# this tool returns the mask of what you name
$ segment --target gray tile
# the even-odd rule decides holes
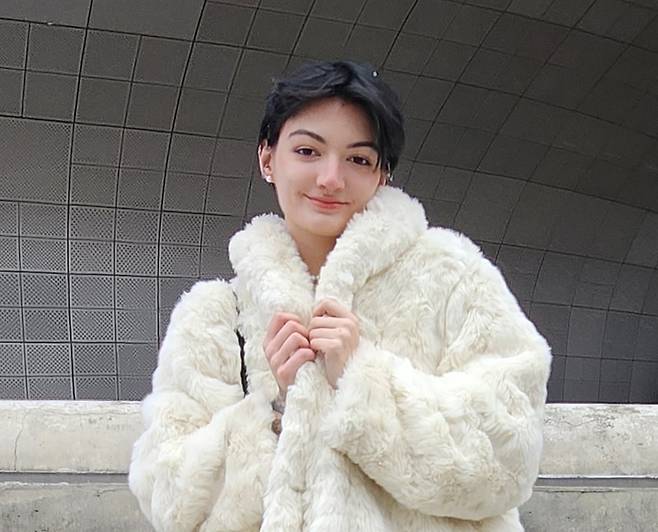
[[[655,52],[658,48],[658,43],[656,37],[658,27],[658,23],[655,15],[653,19],[648,25],[647,24],[638,36],[634,40],[634,44],[650,49]],[[642,24],[638,24],[637,26],[633,27],[626,26],[631,32]],[[625,24],[629,24],[630,21],[624,21]],[[614,26],[612,31],[614,34]]]
[[[0,91],[0,114],[20,115],[21,111],[23,88],[23,72],[19,70],[15,70],[0,68],[0,87],[2,87],[2,91]]]
[[[94,0],[91,13],[90,27],[132,33],[158,35],[190,40],[193,38],[196,25],[200,17],[203,0],[143,0],[136,2],[129,0]]]
[[[0,17],[12,18],[32,21],[37,22],[43,22],[47,24],[58,24],[76,26],[85,26],[90,8],[91,0],[61,0],[54,3],[49,0],[33,0],[29,2],[25,2],[20,0],[5,0],[0,5]]]
[[[101,376],[79,377],[74,377],[74,396],[76,400],[101,400],[114,401],[118,399],[117,388],[117,377],[113,376]]]
[[[0,319],[2,320],[3,326],[0,330],[0,341],[5,342],[21,342],[24,340],[23,336],[21,314],[21,308],[0,308]]]
[[[489,88],[521,95],[527,89],[542,67],[542,63],[536,60],[518,56],[514,56],[480,48],[472,59],[461,77],[462,81]]]
[[[115,210],[108,208],[91,207],[71,206],[69,210],[69,237],[77,239],[108,240],[114,240],[114,234]]]
[[[423,73],[427,75],[454,81],[458,80],[477,49],[476,47],[466,44],[444,40],[440,40],[433,53],[425,67]],[[430,20],[431,25],[435,22]]]
[[[20,296],[20,288],[19,275],[18,273],[0,272],[0,306],[7,307],[5,306],[17,307],[21,305]]]
[[[28,24],[21,22],[0,20],[0,66],[5,67],[9,67],[22,69],[25,64],[25,59],[27,40],[27,36]]]
[[[74,373],[77,375],[112,375],[116,373],[116,361],[115,348],[114,344],[81,344],[73,344],[73,361]]]
[[[641,312],[646,296],[648,292],[653,271],[647,268],[623,264],[621,268],[613,296],[610,306],[610,310],[616,310],[632,312]]]
[[[652,277],[646,296],[643,307],[643,312],[647,314],[658,315],[658,270],[654,270]]]
[[[247,45],[253,47],[284,53],[290,53],[300,31],[305,17],[294,15],[261,10],[257,10],[253,26],[248,38]],[[353,6],[358,5],[350,1],[347,6]],[[316,3],[314,8],[318,8],[321,4]]]
[[[248,97],[239,96],[231,93],[228,97],[224,117],[220,126],[220,136],[242,140],[247,140],[252,141],[258,136],[259,126],[262,116],[263,103],[261,99]]]
[[[578,257],[547,252],[544,258],[539,274],[533,296],[533,301],[539,302],[563,304],[571,304],[578,281],[583,259]]]
[[[22,238],[20,242],[21,250],[21,269],[25,271],[58,272],[67,272],[66,240]]]
[[[159,278],[159,309],[166,309],[170,312],[174,307],[183,293],[188,292],[191,287],[197,282],[198,278],[195,277],[191,278]]]
[[[554,0],[542,17],[552,22],[568,26],[573,26],[585,13],[595,0]]]
[[[76,241],[72,239],[69,243],[69,268],[72,273],[105,274],[112,274],[114,270],[114,263],[113,246],[112,242]]]
[[[249,181],[244,179],[227,178],[217,177],[211,177],[208,186],[208,193],[205,210],[207,213],[238,216],[242,216],[245,210],[245,206],[249,189]]]
[[[277,10],[295,14],[300,14],[304,15],[308,13],[310,8],[313,4],[313,0],[261,0],[259,7],[265,8],[271,10]],[[252,0],[239,0],[233,3],[241,3],[247,5],[253,5]]]
[[[257,170],[258,166],[256,161],[257,153],[253,142],[229,139],[218,138],[216,143],[211,172],[213,175],[229,177],[243,177],[248,178],[251,174],[252,170]]]
[[[115,278],[111,276],[87,275],[71,275],[70,283],[71,285],[71,308],[114,308],[114,284]]]
[[[632,360],[636,351],[636,347],[639,324],[639,316],[634,314],[611,311],[608,314],[606,323],[602,349],[603,356],[621,359]]]
[[[460,210],[455,220],[456,227],[473,238],[497,242],[501,241],[514,207],[521,193],[523,184],[516,180],[490,175],[476,173]]]
[[[507,10],[514,13],[522,14],[531,17],[539,17],[543,14],[553,1],[554,0],[512,0],[512,1]]]
[[[504,14],[496,23],[491,32],[487,35],[484,46],[498,51],[522,56],[541,61],[546,61],[553,53],[559,44],[568,33],[567,29],[559,26],[510,14]]]
[[[115,204],[117,175],[117,169],[110,167],[92,166],[72,165],[71,170],[71,185],[70,200],[72,204],[80,204],[106,206],[112,206]]]
[[[630,391],[630,383],[611,382],[613,383],[605,382],[600,382],[598,399],[600,402],[611,403],[629,403],[628,399]]]
[[[645,94],[628,118],[624,124],[632,129],[643,133],[649,136],[654,137],[658,136],[658,127],[652,119],[656,114],[658,107],[658,98],[651,94]]]
[[[602,348],[603,336],[605,328],[606,311],[580,308],[577,307],[572,309],[569,327],[567,350],[567,355],[586,357],[600,357]]]
[[[574,109],[582,103],[596,82],[597,77],[587,72],[550,64],[545,64],[529,84],[526,94],[531,98],[540,100],[553,105]]]
[[[294,49],[294,54],[305,57],[324,60],[331,59],[339,59],[343,52],[343,48],[351,31],[351,25],[343,22],[321,19],[310,17],[303,26],[299,39]]]
[[[516,106],[511,112],[501,130],[502,134],[544,144],[551,145],[557,135],[563,128],[566,121],[570,116],[568,112],[539,102],[531,101],[521,98]]]
[[[20,270],[19,257],[19,242],[18,237],[0,237],[0,267],[3,270]]]
[[[21,278],[22,282],[22,305],[25,307],[68,307],[69,303],[68,296],[68,283],[66,275],[50,274],[35,274],[24,273]]]
[[[627,3],[617,0],[596,0],[579,21],[576,26],[589,32],[604,35],[611,28],[615,21],[619,19],[626,9]]]
[[[429,225],[433,227],[446,227],[455,228],[455,219],[459,208],[459,204],[452,202],[445,201],[434,199],[419,198],[425,210]]]
[[[127,310],[152,309],[156,309],[156,278],[132,277],[116,277],[116,304],[118,309]]]
[[[586,259],[584,263],[574,297],[573,301],[574,305],[603,309],[608,309],[617,280],[620,267],[620,263],[599,260],[595,259]]]
[[[636,361],[633,366],[633,370],[630,389],[630,394],[629,401],[632,403],[642,403],[655,404],[658,400],[658,363],[652,362],[642,362]]]
[[[459,4],[447,1],[442,1],[420,0],[415,3],[411,12],[404,23],[403,30],[411,33],[415,33],[432,37],[437,38],[441,37],[452,22],[459,10]]]
[[[130,86],[129,82],[90,78],[82,78],[80,83],[79,98],[77,108],[77,121],[82,122],[107,125],[123,125],[126,113]]]
[[[224,93],[187,88],[183,88],[181,97],[177,112],[174,130],[178,132],[212,136],[216,136],[219,126],[220,118],[225,104],[226,96]]]
[[[570,190],[574,190],[579,181],[588,170],[592,162],[593,158],[572,151],[552,146],[547,152],[532,175],[531,180],[540,183]]]
[[[26,342],[62,342],[69,341],[69,334],[68,309],[24,309],[23,314],[24,318],[25,338]]]
[[[589,253],[594,256],[622,262],[627,255],[631,245],[633,236],[637,234],[641,226],[645,214],[642,210],[615,203],[609,202],[605,217],[601,224],[597,226],[596,235],[589,247]]]
[[[122,376],[118,378],[119,382],[119,400],[140,401],[152,391],[151,377],[140,377]]]
[[[35,25],[31,28],[29,39],[27,69],[72,74],[78,74],[81,57],[84,30],[46,25]]]
[[[116,248],[116,273],[122,275],[156,275],[157,249],[157,244],[129,243],[117,243]]]
[[[112,310],[83,310],[71,310],[72,340],[78,342],[111,342],[115,341],[115,330],[114,315]]]
[[[558,212],[557,222],[554,226],[549,247],[552,250],[570,253],[592,255],[592,244],[596,236],[598,228],[604,223],[608,206],[607,202],[596,198],[578,194],[566,193],[563,203],[554,207]]]
[[[445,102],[452,87],[452,83],[447,81],[437,80],[420,76],[417,80],[403,108],[406,117],[425,119],[436,116],[441,107]]]
[[[555,147],[564,148],[585,155],[594,157],[600,153],[612,134],[613,126],[598,119],[578,114],[573,114],[566,122],[561,132],[556,136],[555,143]]]
[[[357,25],[349,37],[344,49],[344,56],[352,58],[356,61],[367,62],[373,65],[382,65],[396,37],[396,33],[394,30]]]
[[[593,359],[587,357],[567,356],[566,360],[565,375],[566,379],[574,381],[588,382],[597,384],[600,380],[601,360]]]
[[[171,131],[178,95],[178,89],[174,87],[148,84],[133,83],[126,123],[130,127]]]
[[[267,184],[264,180],[258,179],[254,179],[250,188],[247,203],[247,218],[251,218],[253,215],[267,212],[271,212],[277,214],[282,215],[279,205],[274,192]]]
[[[166,174],[165,181],[164,209],[173,210],[203,213],[208,177],[202,175],[171,172]]]
[[[639,322],[638,332],[635,356],[635,360],[641,360],[658,362],[658,317],[650,316],[641,316]]]
[[[158,359],[158,351],[157,347],[154,343],[138,344],[130,343],[132,344],[118,344],[118,351],[119,374],[123,376],[130,375],[137,375],[150,376],[156,368]]]
[[[172,141],[171,148],[168,171],[189,172],[194,173],[209,174],[214,146],[214,139],[190,135],[174,134]]]
[[[23,349],[24,350],[23,344],[17,343],[2,343],[0,346],[0,367],[2,368],[1,373],[4,375],[17,375],[15,376],[25,375],[25,369]],[[0,391],[0,397],[5,397],[2,393]]]
[[[238,50],[227,46],[201,43],[196,42],[194,46],[185,80],[185,86],[194,88],[227,91],[236,68],[239,55]]]
[[[644,209],[650,210],[655,208],[655,198],[658,197],[658,179],[656,179],[658,172],[649,167],[636,169],[629,177],[628,185],[620,190],[619,201],[631,204]]]
[[[355,1],[349,0],[316,0],[313,4],[311,10],[311,15],[336,20],[341,20],[347,22],[354,22],[366,1],[360,0]]]
[[[73,161],[79,163],[113,166],[118,166],[121,137],[121,130],[118,128],[83,125],[76,125],[74,138],[73,157]]]
[[[67,190],[66,184],[69,161],[71,125],[33,120],[23,120],[0,117],[0,151],[3,155],[2,168],[5,175],[12,175],[12,180],[0,180],[0,198],[29,201],[37,200],[61,203],[66,202]]]
[[[195,276],[199,274],[199,250],[198,246],[161,245],[159,249],[160,255],[160,269],[159,274],[166,276],[185,276],[183,277]]]
[[[37,204],[24,203],[19,206],[20,234],[22,237],[29,236],[33,236],[55,238],[66,238],[67,218],[67,207],[63,205]]]
[[[19,204],[16,202],[12,202],[0,201],[0,235],[18,235],[18,210]]]
[[[499,14],[490,10],[467,5],[462,5],[443,37],[452,41],[479,46],[488,32],[494,24]]]
[[[118,190],[117,205],[123,207],[148,209],[152,209],[156,210],[160,208],[162,190],[162,186],[164,175],[162,171],[131,169],[120,169]]]
[[[241,58],[233,84],[232,91],[238,94],[264,99],[272,88],[273,80],[280,77],[285,67],[287,60],[287,56],[282,54],[253,50],[245,50]]]
[[[244,45],[250,25],[255,12],[253,8],[225,4],[211,3],[204,3],[204,8],[199,27],[198,34],[198,40],[222,44]]]
[[[205,215],[203,222],[203,238],[202,245],[205,247],[211,247],[221,249],[227,248],[230,239],[242,226],[242,217]]]
[[[140,210],[130,210],[118,209],[117,214],[116,241],[135,242],[156,243],[158,238],[159,213]]]
[[[135,80],[140,81],[177,85],[181,82],[191,43],[155,37],[143,36],[136,65]]]
[[[0,377],[0,398],[4,400],[23,400],[27,399],[26,381],[25,377]]]
[[[442,173],[443,167],[431,164],[420,163],[418,162],[413,165],[408,181],[405,184],[404,190],[409,194],[415,197],[430,198],[434,198],[436,189],[439,182],[439,177]]]
[[[201,249],[201,261],[199,271],[200,277],[204,279],[212,279],[216,278],[229,279],[234,276],[226,248],[222,249],[214,248],[207,248],[205,247]]]
[[[543,252],[538,250],[528,249],[514,246],[502,245],[497,258],[496,264],[504,274],[511,290],[518,299],[531,299],[538,276],[543,256]]]
[[[647,212],[642,224],[633,239],[627,256],[625,261],[631,264],[650,267],[658,267],[658,214]]]
[[[199,215],[194,215],[174,213],[163,213],[161,225],[160,242],[164,244],[200,245],[201,239],[201,229],[203,216]]]
[[[28,399],[33,400],[68,400],[73,399],[72,384],[72,377],[28,377],[27,381]]]
[[[606,75],[606,77],[625,83],[643,92],[651,90],[655,83],[650,76],[646,76],[647,72],[651,72],[655,64],[655,54],[649,51],[638,48],[634,46],[630,46],[619,56],[614,64]]]
[[[448,167],[442,167],[440,170],[436,169],[437,186],[434,191],[434,199],[437,199],[461,204],[465,198],[466,192],[473,178],[473,173],[472,171]]]
[[[614,63],[625,46],[620,43],[579,31],[572,31],[560,45],[549,61],[549,63],[600,76]]]
[[[554,354],[566,354],[568,329],[571,309],[567,306],[537,303],[533,301],[529,316],[541,334],[544,336],[551,347]]]
[[[77,86],[77,81],[76,77],[66,75],[31,72],[26,72],[25,103],[24,116],[30,117],[65,120],[72,120]]]
[[[164,170],[169,140],[169,135],[161,132],[146,131],[125,129],[121,162],[121,167],[127,167],[154,170]]]
[[[624,122],[634,108],[636,107],[642,96],[642,92],[617,80],[604,78],[596,83],[592,89],[583,100],[578,109],[587,114],[599,117],[620,124]]]
[[[430,58],[436,42],[435,39],[425,36],[403,33],[398,36],[385,64],[386,68],[397,70],[414,74],[420,74],[424,69]]]
[[[395,30],[399,29],[403,21],[407,15],[414,2],[411,0],[402,0],[395,2],[387,2],[384,0],[367,0],[358,20],[361,23],[377,27],[382,27]]]
[[[478,168],[482,171],[505,176],[528,180],[548,150],[547,146],[523,139],[514,138],[499,134],[492,142]]]
[[[135,62],[138,42],[138,36],[90,30],[87,34],[82,70],[83,75],[130,80]]]

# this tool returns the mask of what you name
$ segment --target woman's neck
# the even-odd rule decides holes
[[[310,274],[315,276],[319,274],[320,270],[326,261],[328,255],[334,247],[337,239],[330,236],[326,237],[298,230],[289,226],[287,227],[296,244],[301,257],[307,266]]]

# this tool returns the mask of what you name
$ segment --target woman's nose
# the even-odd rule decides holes
[[[341,167],[340,161],[329,161],[322,167],[317,179],[317,186],[331,190],[338,190],[344,188],[344,179],[342,175],[343,170]]]

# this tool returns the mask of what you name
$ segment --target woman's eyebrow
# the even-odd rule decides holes
[[[303,129],[297,129],[288,135],[289,138],[295,135],[307,135],[324,144],[326,144],[326,140],[321,136],[316,133],[309,130]],[[347,148],[360,147],[370,147],[377,152],[377,148],[375,143],[371,141],[360,141],[348,145]]]

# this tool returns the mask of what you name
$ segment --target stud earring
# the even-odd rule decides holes
[[[272,177],[271,175],[267,174],[265,174],[264,177],[265,181],[269,183],[271,183],[273,182]]]

